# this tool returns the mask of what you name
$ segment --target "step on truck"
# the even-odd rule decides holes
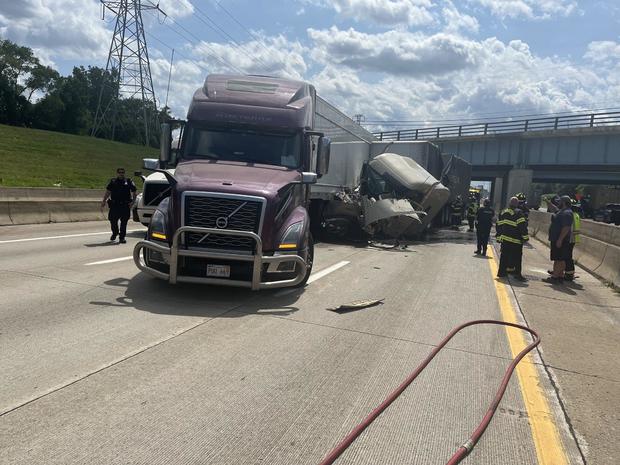
[[[189,282],[245,287],[253,290],[304,285],[312,270],[314,247],[309,218],[310,186],[328,171],[331,141],[321,132],[315,130],[316,93],[314,87],[304,82],[255,76],[209,75],[202,87],[195,92],[188,111],[187,121],[182,124],[178,151],[173,155],[171,148],[173,124],[163,123],[160,160],[146,159],[144,165],[166,179],[169,185],[168,196],[160,202],[148,221],[147,237],[135,246],[133,259],[140,270],[172,283]]]

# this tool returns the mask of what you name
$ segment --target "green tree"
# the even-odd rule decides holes
[[[33,126],[39,129],[52,130],[59,131],[59,123],[65,110],[65,106],[60,97],[56,94],[51,94],[45,96],[36,103],[33,108]]]
[[[30,74],[25,81],[25,90],[30,91],[26,100],[30,101],[34,92],[39,91],[45,93],[49,92],[58,82],[60,78],[59,73],[51,67],[39,65],[36,65],[31,69]]]
[[[0,75],[4,76],[13,87],[16,94],[21,94],[25,88],[20,82],[20,78],[24,77],[30,73],[35,66],[40,66],[40,62],[34,55],[32,50],[27,47],[20,46],[8,40],[0,40]]]
[[[28,101],[22,94],[25,88],[21,81],[28,77],[33,68],[41,66],[38,59],[34,55],[30,48],[20,46],[8,40],[0,40],[0,123],[18,125],[24,125],[29,123],[30,105]]]

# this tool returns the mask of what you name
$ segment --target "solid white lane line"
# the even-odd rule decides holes
[[[123,257],[112,259],[104,260],[95,262],[87,263],[84,265],[87,266],[98,265],[103,264],[119,262],[129,260],[133,258],[133,256],[126,256],[128,257]]]
[[[349,264],[350,264],[350,261],[342,261],[333,265],[318,272],[312,274],[306,283],[310,284],[328,275]]]
[[[7,243],[13,243],[33,241],[42,240],[46,240],[66,238],[81,237],[87,236],[102,235],[109,235],[112,233],[108,232],[104,232],[86,233],[66,235],[45,237],[29,238],[22,239],[4,240],[0,241],[0,244]],[[133,229],[131,230],[127,230],[127,232],[146,231],[146,229]]]
[[[307,284],[309,284],[349,264],[350,264],[350,261],[342,261],[315,273],[311,274],[310,278],[308,279]],[[274,296],[278,297],[290,294],[295,292],[299,289],[295,288],[285,288],[275,293]]]

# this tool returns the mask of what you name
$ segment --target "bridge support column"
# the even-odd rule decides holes
[[[505,190],[506,185],[504,182],[504,177],[496,177],[492,184],[491,193],[491,202],[492,206],[498,214],[501,210],[504,204],[503,200],[506,194],[505,195],[506,188]]]
[[[504,205],[507,205],[510,198],[516,194],[522,192],[530,199],[532,192],[533,170],[527,169],[513,168],[508,173],[506,177],[507,188],[505,192]]]

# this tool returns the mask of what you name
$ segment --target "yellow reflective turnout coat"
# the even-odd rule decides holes
[[[521,210],[517,209],[507,208],[501,212],[496,226],[497,236],[497,240],[500,242],[512,243],[522,245],[524,242],[529,240],[527,225],[527,221]]]

